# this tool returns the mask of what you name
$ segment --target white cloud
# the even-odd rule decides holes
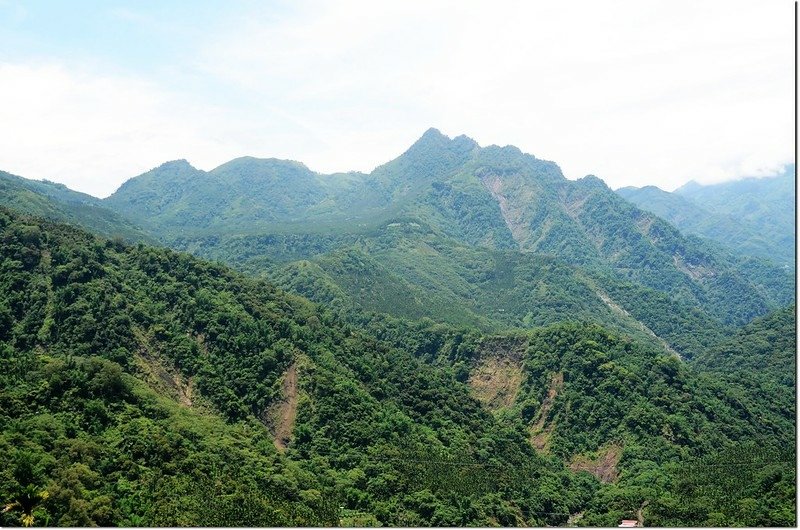
[[[0,63],[0,100],[5,101],[0,110],[0,168],[30,178],[44,178],[64,183],[70,187],[99,196],[109,195],[126,179],[172,159],[186,157],[206,167],[215,165],[229,157],[240,155],[241,146],[235,137],[227,141],[224,125],[233,126],[237,118],[225,116],[224,109],[200,105],[138,78],[102,76],[72,71],[55,64],[24,65]]]
[[[299,159],[318,171],[368,170],[400,153],[430,125],[452,135],[467,134],[482,143],[513,144],[540,157],[557,161],[571,179],[593,172],[613,186],[655,184],[670,190],[691,179],[709,182],[772,172],[793,158],[793,6],[791,2],[697,1],[683,3],[651,1],[545,3],[541,2],[355,1],[262,4],[242,12],[229,12],[217,27],[195,32],[204,38],[182,49],[194,50],[167,73],[118,75],[76,70],[52,64],[0,64],[0,97],[15,104],[0,107],[0,167],[30,177],[47,177],[96,194],[107,194],[126,178],[168,159],[183,157],[205,169],[242,154]],[[135,20],[140,14],[123,10],[126,19]]]
[[[262,94],[324,145],[305,159],[317,167],[367,169],[401,151],[426,126],[437,126],[451,134],[467,133],[483,143],[510,143],[559,163],[571,178],[594,172],[615,186],[654,183],[671,189],[690,179],[713,182],[771,170],[792,159],[793,32],[791,3],[723,2],[587,2],[557,3],[521,2],[392,2],[308,3],[275,26],[255,15],[215,40],[201,55],[201,67],[242,87]],[[387,140],[386,146],[367,146],[376,135]]]

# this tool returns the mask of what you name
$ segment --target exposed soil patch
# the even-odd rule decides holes
[[[517,337],[492,337],[484,340],[481,345],[476,363],[471,372],[468,382],[473,395],[490,410],[495,411],[512,406],[516,399],[523,379],[522,361],[527,344],[525,339]]]
[[[650,501],[646,500],[645,500],[637,510],[636,513],[637,522],[639,527],[644,527],[644,517],[643,512],[644,508],[648,506]]]
[[[571,201],[565,199],[564,204],[566,212],[572,219],[578,221],[578,217],[582,210],[589,197],[588,195]]]
[[[610,444],[598,452],[593,458],[585,455],[575,455],[569,467],[573,472],[586,471],[598,478],[603,483],[609,483],[615,481],[618,476],[618,471],[617,467],[622,455],[622,447],[617,444]]]
[[[549,441],[555,424],[545,425],[547,416],[553,404],[555,399],[563,388],[563,372],[558,372],[553,374],[547,394],[539,411],[538,419],[531,429],[531,444],[539,451],[547,452],[549,445]]]
[[[579,513],[572,514],[569,516],[567,521],[566,526],[571,527],[577,526],[577,524],[583,517],[585,512],[577,512]]]
[[[507,197],[503,194],[504,183],[500,176],[490,173],[478,176],[481,181],[497,202],[500,208],[501,214],[515,241],[522,247],[530,235],[525,207],[520,209],[519,204],[530,204],[533,200],[533,193],[529,190],[525,190],[523,196],[518,196],[519,200],[509,201]]]
[[[264,418],[274,438],[275,447],[282,452],[286,449],[291,438],[296,417],[298,400],[297,363],[295,362],[289,368],[283,376],[282,398],[271,406],[264,414]]]
[[[499,176],[493,175],[487,175],[480,178],[485,186],[498,203],[503,219],[510,231],[514,240],[518,243],[525,237],[525,230],[524,225],[520,223],[520,219],[509,207],[507,198],[502,193],[502,181]]]
[[[205,334],[199,333],[193,336],[193,337],[200,350],[203,357],[207,357],[209,353],[207,346],[205,343]]]
[[[519,390],[523,377],[522,369],[518,363],[507,358],[493,357],[488,357],[481,360],[472,372],[468,382],[474,396],[490,410],[495,411],[513,405]]]
[[[188,377],[185,381],[179,373],[176,373],[173,377],[173,381],[178,394],[179,401],[183,406],[191,407],[193,403],[192,398],[194,391],[193,381],[192,377]]]
[[[139,330],[135,329],[134,334],[137,340],[139,347],[133,356],[137,367],[151,387],[159,392],[170,396],[184,406],[193,407],[194,383],[192,377],[184,378],[180,371],[159,355],[144,333]]]
[[[676,268],[691,278],[698,281],[704,280],[706,278],[713,278],[715,275],[714,271],[702,265],[692,265],[686,262],[678,253],[673,256],[673,262]]]
[[[654,218],[650,216],[645,215],[639,217],[635,222],[637,227],[642,234],[649,237],[650,229],[654,221]],[[656,243],[651,238],[650,241]]]

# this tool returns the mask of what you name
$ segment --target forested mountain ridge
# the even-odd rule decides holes
[[[652,212],[668,221],[685,233],[703,236],[727,246],[739,254],[762,257],[793,270],[795,256],[794,183],[794,165],[790,165],[779,175],[772,177],[754,178],[728,183],[705,186],[692,182],[670,193],[653,186],[621,188],[616,192],[642,209]]]
[[[571,515],[583,514],[582,524],[609,526],[640,511],[650,524],[794,524],[794,465],[780,449],[794,444],[793,414],[777,396],[753,400],[694,372],[674,357],[592,324],[558,324],[523,335],[486,337],[475,331],[374,315],[355,327],[321,308],[221,266],[167,250],[98,239],[79,230],[0,210],[0,382],[0,450],[10,464],[0,474],[0,496],[20,503],[2,515],[4,525],[15,522],[33,499],[32,514],[40,524],[219,525],[334,525],[339,524],[446,525],[563,525]],[[735,455],[759,466],[722,495],[685,471]],[[484,404],[487,387],[477,383],[492,360],[499,360],[519,382],[500,410]]]
[[[71,190],[62,184],[46,181],[30,180],[0,170],[0,205],[33,215],[44,217],[57,221],[73,223],[107,237],[121,237],[130,241],[156,242],[145,231],[124,217],[104,206],[101,200],[86,194]]]
[[[791,233],[795,222],[794,200],[795,164],[789,164],[777,175],[769,177],[750,178],[710,185],[702,185],[691,182],[677,189],[674,193],[687,197],[712,211],[726,213],[751,222],[764,229],[778,227],[781,234]]]
[[[4,499],[22,498],[29,489],[39,495],[37,521],[47,524],[219,525],[336,525],[349,518],[395,524],[522,524],[549,520],[542,503],[570,513],[593,491],[592,481],[571,474],[555,460],[538,457],[522,436],[496,423],[448,372],[428,367],[400,349],[388,349],[357,331],[337,323],[308,303],[220,267],[165,250],[99,240],[74,229],[2,212],[2,362],[2,452],[12,464],[3,471],[0,493]],[[544,480],[568,485],[569,492],[547,493],[517,483],[515,492],[499,499],[494,491],[467,491],[475,502],[457,504],[455,494],[408,476],[409,450],[438,460],[475,458],[512,468],[521,463]],[[288,429],[288,440],[271,440],[274,433]],[[291,414],[280,414],[284,402],[296,403]],[[464,497],[463,486],[456,484],[459,499]],[[286,388],[290,372],[297,382]]]
[[[739,325],[793,301],[792,277],[781,268],[755,258],[742,258],[694,237],[686,237],[665,221],[630,204],[607,187],[599,178],[589,176],[574,182],[564,178],[556,163],[541,160],[514,147],[481,146],[464,136],[451,139],[431,128],[401,156],[367,174],[320,175],[295,162],[245,158],[233,161],[209,172],[198,171],[184,162],[168,164],[127,182],[104,203],[148,227],[168,245],[270,277],[319,300],[301,281],[327,285],[351,300],[366,302],[368,308],[408,317],[426,316],[455,323],[473,323],[490,330],[493,320],[524,328],[554,321],[535,319],[535,299],[516,293],[513,308],[480,302],[494,277],[536,284],[540,278],[507,273],[492,252],[512,253],[499,261],[524,264],[530,255],[551,256],[565,265],[581,267],[594,283],[592,298],[613,311],[627,313],[674,348],[691,357],[684,343],[698,334],[689,326],[675,324],[686,317],[661,318],[661,314],[695,315],[712,334],[729,325]],[[398,303],[382,303],[380,297],[370,298],[365,281],[398,294]],[[365,255],[366,269],[345,266],[345,256]],[[299,282],[292,261],[313,262],[317,267],[306,267]],[[463,260],[472,260],[477,270],[465,270]]]
[[[352,305],[412,318],[424,316],[459,324],[471,323],[487,330],[548,324],[573,311],[599,322],[629,321],[613,327],[630,332],[635,325],[687,358],[714,342],[727,326],[742,324],[793,301],[792,277],[765,261],[734,256],[696,238],[685,237],[661,219],[633,207],[610,191],[601,180],[590,176],[573,182],[564,178],[557,165],[525,154],[513,147],[481,146],[465,136],[450,139],[432,128],[401,156],[367,174],[318,175],[298,162],[242,157],[208,172],[197,170],[184,160],[170,162],[127,182],[103,204],[133,218],[172,247],[229,263],[255,274],[265,274],[284,287],[323,302],[328,295],[308,286],[326,285]],[[551,255],[557,264],[581,268],[554,283],[537,263]],[[541,299],[553,301],[543,308]]]
[[[690,305],[674,301],[658,291],[585,270],[548,256],[467,246],[402,223],[397,224],[354,245],[315,258],[266,267],[268,278],[283,288],[345,311],[354,309],[388,313],[407,318],[427,317],[439,321],[474,326],[486,331],[514,328],[528,329],[571,319],[597,322],[655,344],[688,358],[720,339],[728,328],[706,313]],[[256,274],[266,268],[259,261],[242,263],[230,257],[231,262]]]
[[[322,199],[326,192],[326,184],[321,177],[298,162],[243,157],[228,162],[209,172],[196,169],[184,160],[168,162],[124,184],[110,197],[104,200],[107,205],[160,235],[215,231],[219,232],[246,231],[252,225],[274,226],[275,222],[286,223]],[[327,181],[347,181],[347,175],[340,179],[326,178]]]

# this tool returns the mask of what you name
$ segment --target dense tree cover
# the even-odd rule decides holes
[[[512,407],[499,416],[526,429],[531,437],[542,432],[546,435],[545,451],[566,461],[601,460],[612,455],[608,448],[619,448],[618,461],[611,457],[606,465],[615,467],[619,478],[599,489],[584,510],[580,524],[610,526],[623,518],[642,516],[650,526],[743,525],[794,525],[794,475],[795,417],[794,396],[773,386],[747,390],[748,383],[732,384],[733,379],[743,377],[746,367],[725,379],[695,373],[692,367],[667,354],[591,324],[560,324],[510,337],[487,337],[470,328],[457,329],[428,321],[411,322],[378,315],[359,324],[378,338],[403,348],[434,365],[451,368],[457,379],[465,380],[480,357],[497,348],[496,341],[511,341],[523,350],[523,383]],[[549,405],[545,405],[555,376],[562,381]],[[778,371],[783,378],[792,377],[792,363]],[[738,483],[726,497],[730,481]],[[708,469],[714,473],[688,472]]]
[[[428,366],[408,352],[371,339],[303,301],[237,275],[227,269],[164,250],[102,241],[70,228],[2,213],[2,229],[2,392],[3,456],[14,463],[2,476],[0,494],[10,502],[22,498],[30,488],[48,495],[31,512],[42,524],[191,524],[336,524],[355,513],[367,513],[383,524],[555,524],[580,508],[597,486],[596,480],[572,475],[557,459],[540,458],[515,428],[501,425],[476,402],[450,372]],[[301,388],[292,442],[284,455],[274,449],[265,412],[279,397],[281,378],[290,364],[297,366]],[[486,470],[489,481],[473,492],[463,463]],[[19,523],[23,508],[5,513],[5,524]],[[419,468],[419,462],[449,469],[445,474]],[[179,398],[193,388],[197,393],[189,405]],[[528,475],[508,477],[507,471],[524,468]]]
[[[514,147],[480,146],[464,136],[450,139],[432,128],[402,155],[367,174],[318,175],[295,162],[246,158],[234,160],[210,172],[197,171],[184,161],[169,163],[128,181],[104,203],[144,224],[170,246],[258,273],[270,272],[281,284],[307,296],[311,291],[301,280],[333,284],[357,306],[384,312],[389,304],[396,315],[415,318],[422,316],[486,327],[497,321],[504,326],[533,326],[557,321],[565,311],[581,319],[585,312],[595,313],[595,320],[609,322],[608,308],[576,281],[564,283],[567,293],[558,293],[547,279],[537,293],[557,301],[541,307],[529,300],[532,286],[525,280],[540,276],[524,272],[530,261],[539,270],[543,255],[583,269],[608,296],[620,282],[662,293],[684,313],[687,307],[699,307],[705,322],[719,321],[711,327],[736,326],[794,301],[793,281],[786,271],[757,258],[741,260],[716,245],[683,234],[663,220],[630,204],[592,175],[574,182],[565,178],[555,163],[541,160]],[[658,319],[647,320],[637,315],[653,314],[652,308],[615,300],[616,304],[653,331],[660,325]],[[686,330],[687,337],[661,337],[688,357],[696,350],[695,330]],[[313,278],[293,265],[285,268],[282,262],[314,260],[324,274]],[[670,315],[670,328],[683,317]],[[491,285],[494,267],[499,285]],[[503,285],[510,281],[518,284],[517,290]],[[594,300],[575,307],[578,299]]]
[[[568,182],[555,164],[507,147],[480,147],[466,136],[450,139],[431,129],[403,155],[368,174],[318,175],[296,162],[242,158],[205,173],[182,161],[168,163],[128,182],[103,203],[43,182],[39,188],[0,178],[20,208],[104,231],[116,221],[98,203],[130,216],[172,247],[233,265],[259,280],[178,252],[95,238],[78,230],[0,210],[0,457],[10,464],[0,474],[1,524],[260,525],[614,525],[623,517],[640,517],[653,524],[795,524],[793,471],[785,451],[795,443],[793,308],[753,322],[754,318],[794,302],[791,277],[759,258],[745,258],[680,231],[618,197],[596,176]],[[504,406],[491,409],[482,402],[473,380],[492,355],[520,377]],[[747,475],[753,482],[724,492]],[[691,473],[705,468],[732,472]]]
[[[124,184],[110,197],[104,201],[108,206],[162,237],[172,239],[188,232],[214,234],[234,232],[250,232],[254,226],[277,228],[282,224],[298,220],[298,214],[317,203],[324,197],[330,179],[324,179],[299,162],[243,157],[228,162],[209,172],[196,169],[184,160],[168,162]],[[345,188],[350,179],[345,174],[338,180]]]
[[[642,324],[685,358],[689,358],[720,339],[730,329],[711,313],[727,315],[734,321],[746,321],[768,308],[755,301],[747,304],[747,291],[734,275],[722,275],[710,281],[731,294],[720,298],[712,289],[702,296],[706,303],[698,307],[695,296],[673,296],[630,280],[625,280],[607,269],[582,269],[552,257],[513,251],[494,251],[478,246],[470,246],[437,234],[432,227],[406,218],[395,218],[377,228],[357,236],[276,236],[235,238],[192,251],[230,263],[251,274],[264,274],[279,286],[318,302],[362,310],[385,312],[408,318],[427,317],[460,325],[473,325],[485,330],[534,327],[571,319],[591,320],[651,340],[652,336],[642,332]],[[758,261],[746,261],[740,266],[752,271],[752,276],[782,292],[784,279],[772,276],[774,269]],[[311,260],[297,260],[284,265],[281,261],[294,259],[305,254],[317,256]],[[727,307],[723,300],[738,297],[738,305]]]
[[[746,396],[748,400],[763,403],[777,413],[794,417],[796,412],[796,309],[794,305],[753,321],[739,330],[732,336],[724,338],[704,351],[691,363],[694,369],[725,383],[738,394]]]
[[[104,201],[109,207],[146,227],[171,244],[175,238],[206,237],[221,234],[313,233],[344,227],[349,229],[372,226],[397,213],[396,205],[417,197],[433,181],[448,176],[469,157],[476,144],[466,137],[452,140],[431,129],[400,157],[377,168],[369,175],[352,172],[329,175],[321,175],[294,161],[245,157],[233,160],[208,172],[197,170],[184,160],[167,163],[128,181]]]
[[[426,317],[489,329],[536,326],[556,322],[567,316],[594,320],[631,332],[643,325],[686,358],[693,356],[728,325],[739,325],[793,301],[792,280],[785,272],[758,259],[741,259],[703,241],[682,236],[675,228],[621,199],[594,176],[571,182],[564,178],[556,164],[527,155],[512,147],[481,147],[464,136],[451,140],[432,128],[403,155],[368,174],[318,175],[299,163],[243,157],[205,173],[182,161],[170,162],[128,182],[103,203],[135,219],[174,248],[232,264],[249,273],[264,274],[286,288],[326,303],[332,289],[351,306],[413,318]],[[64,210],[72,205],[97,209],[101,201],[57,187],[17,178],[14,182],[33,197]],[[574,271],[565,265],[580,265],[583,270]],[[602,301],[598,292],[611,299],[611,304]],[[319,267],[305,267],[309,259]],[[324,295],[315,290],[325,284]]]
[[[512,339],[525,341],[524,383],[510,411],[493,416],[472,395],[466,381],[487,341],[477,330],[375,315],[347,319],[220,266],[166,250],[98,239],[78,230],[0,211],[0,362],[0,452],[9,465],[0,474],[0,497],[11,508],[2,515],[4,525],[21,524],[30,516],[36,524],[223,525],[530,525],[561,524],[582,511],[584,524],[611,524],[649,500],[664,524],[677,524],[690,516],[654,503],[658,499],[677,499],[689,489],[670,474],[669,461],[707,458],[750,441],[782,447],[794,442],[792,418],[778,398],[757,401],[707,377],[699,377],[662,351],[589,324],[560,324]],[[793,484],[783,477],[778,486],[742,491],[740,511],[723,512],[727,522],[760,520],[793,525],[795,513],[786,499]],[[587,472],[569,470],[570,461],[601,451],[608,443],[624,446],[618,481],[604,484]],[[286,449],[276,449],[274,407],[286,401],[285,380],[291,369],[297,373],[296,417]],[[540,414],[551,438],[544,452],[536,450],[530,440]],[[563,385],[547,407],[545,396],[555,373],[563,374]],[[771,507],[765,512],[741,511],[755,502]],[[777,462],[770,468],[789,477]],[[721,521],[715,511],[706,520]]]
[[[698,376],[677,358],[652,351],[622,337],[615,336],[595,325],[559,325],[536,331],[530,337],[524,363],[525,378],[514,408],[536,435],[539,426],[546,435],[546,450],[574,463],[577,455],[587,455],[586,461],[613,463],[613,448],[619,448],[618,479],[601,489],[588,505],[580,524],[612,526],[620,519],[642,516],[649,526],[746,525],[794,526],[795,522],[795,417],[794,396],[785,393],[747,392],[715,377]],[[561,383],[547,407],[555,376]],[[787,378],[793,367],[784,365],[781,374]]]
[[[712,347],[707,349],[695,359],[694,367],[706,371],[730,373],[749,372],[764,375],[789,388],[795,387],[795,374],[794,369],[796,345],[796,307],[793,305],[757,319],[740,329],[732,336],[720,341]]]
[[[679,302],[660,292],[600,271],[585,271],[551,257],[508,251],[496,251],[464,245],[435,235],[423,229],[410,227],[411,223],[396,221],[383,230],[349,248],[285,265],[271,264],[266,275],[277,285],[318,302],[353,310],[382,312],[408,318],[427,318],[455,324],[476,326],[483,330],[526,329],[572,319],[594,321],[635,336],[643,341],[665,342],[687,359],[720,339],[728,328],[701,309],[687,302]],[[237,262],[235,256],[228,257],[242,269],[257,273],[263,267],[260,261]]]
[[[707,457],[690,460],[678,465],[669,466],[673,489],[654,501],[647,512],[653,525],[675,524],[685,526],[791,526],[796,524],[796,512],[793,503],[796,493],[796,453],[793,447],[749,444],[743,444]]]
[[[594,450],[609,439],[647,447],[645,453],[667,458],[684,452],[700,456],[724,445],[726,440],[751,439],[773,431],[764,427],[759,416],[778,422],[774,443],[785,444],[793,442],[793,404],[775,398],[762,402],[738,402],[726,392],[726,385],[705,377],[698,377],[676,357],[663,354],[656,356],[638,344],[613,335],[595,325],[560,325],[533,332],[524,368],[529,373],[522,390],[531,393],[530,398],[542,402],[547,391],[549,379],[555,372],[563,374],[563,390],[553,403],[549,414],[556,425],[552,434],[552,450],[565,456],[581,450]],[[777,401],[782,410],[780,416],[769,410],[769,401]]]

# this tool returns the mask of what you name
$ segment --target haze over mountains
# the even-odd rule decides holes
[[[639,207],[656,214],[686,233],[699,235],[727,246],[743,254],[768,258],[779,264],[794,268],[795,254],[795,207],[794,202],[795,168],[793,164],[786,167],[781,174],[768,178],[752,178],[726,183],[705,186],[691,182],[670,193],[653,186],[639,188],[629,187],[616,190],[619,194]]]
[[[322,291],[308,288],[304,283],[321,283],[371,309],[411,317],[427,316],[457,323],[482,324],[491,328],[491,320],[519,326],[548,323],[535,315],[545,296],[533,298],[520,285],[539,286],[541,293],[555,289],[573,291],[573,296],[557,296],[555,306],[576,298],[617,314],[627,312],[651,330],[661,327],[679,305],[679,312],[725,325],[738,324],[790,302],[794,293],[790,276],[769,263],[728,252],[681,233],[660,218],[630,205],[592,175],[574,182],[564,178],[556,164],[523,153],[513,147],[481,147],[464,135],[451,139],[431,128],[401,156],[367,174],[318,175],[296,162],[247,158],[234,160],[210,172],[199,171],[184,161],[170,162],[127,182],[103,203],[145,227],[170,246],[271,274],[280,284],[318,300]],[[556,281],[549,268],[581,266],[581,272],[557,273],[572,278],[567,282]],[[556,258],[552,265],[529,267],[546,256]],[[638,301],[653,299],[648,311]],[[674,337],[666,342],[672,347],[680,341]]]
[[[110,237],[117,236],[132,240],[154,241],[140,228],[118,214],[105,208],[101,200],[86,194],[71,190],[62,184],[46,181],[38,181],[26,179],[0,171],[0,204],[18,209],[30,214],[77,224],[103,235]]]
[[[246,157],[233,160],[207,173],[182,160],[170,162],[128,181],[104,201],[46,184],[5,177],[6,186],[38,189],[53,202],[112,210],[100,232],[140,240],[146,233],[170,246],[209,258],[223,260],[251,273],[266,275],[279,285],[317,301],[417,318],[424,317],[486,329],[525,328],[557,322],[570,316],[598,320],[630,333],[641,333],[688,358],[728,326],[741,324],[793,300],[793,279],[779,267],[788,251],[772,254],[773,262],[756,258],[733,237],[731,247],[720,247],[679,231],[660,218],[623,200],[595,176],[568,181],[555,163],[535,158],[512,147],[482,147],[464,135],[451,139],[432,128],[404,153],[370,173],[317,174],[298,162]],[[751,192],[758,183],[724,185],[735,195],[742,186],[750,186],[750,224],[781,250],[787,245],[787,215],[773,212],[786,210],[787,173],[762,194]],[[5,204],[15,203],[33,214],[49,213],[45,208],[30,208],[14,194],[7,194]],[[702,196],[704,188],[695,184],[682,194],[669,195],[673,201],[692,193]],[[725,223],[705,223],[724,233]],[[724,200],[732,208],[745,200]],[[619,195],[638,195],[632,190],[620,190]],[[83,225],[98,230],[96,222]],[[657,200],[647,205],[658,210]],[[60,213],[64,206],[49,206]]]
[[[58,500],[40,505],[59,524],[378,525],[616,525],[622,517],[641,517],[653,525],[794,524],[794,465],[785,454],[795,443],[793,223],[793,166],[781,177],[711,186],[688,185],[671,194],[651,187],[613,191],[597,176],[568,181],[557,165],[511,147],[481,146],[465,136],[450,138],[431,128],[402,155],[370,172],[321,175],[298,162],[244,157],[205,172],[180,159],[128,180],[108,199],[96,199],[56,185],[0,173],[0,229],[0,350],[5,368],[0,391],[1,448],[12,454],[10,471],[0,476],[0,495],[46,487]],[[723,474],[692,474],[743,457],[755,467]],[[40,218],[78,225],[110,240]]]

